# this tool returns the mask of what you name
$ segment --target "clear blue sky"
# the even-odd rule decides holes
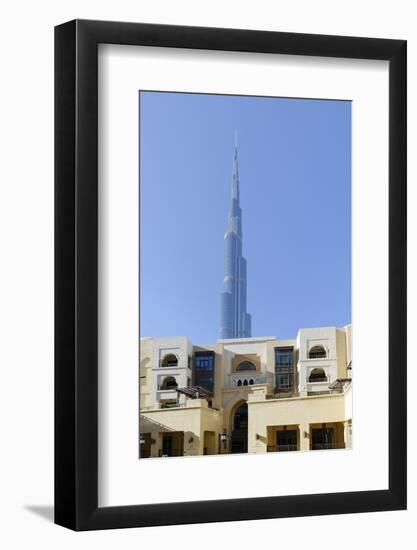
[[[140,135],[141,233],[140,238],[141,308],[141,336],[187,336],[195,343],[215,342],[219,338],[220,302],[223,280],[223,242],[230,197],[234,133],[238,130],[241,204],[243,212],[243,253],[248,263],[248,312],[252,314],[252,336],[295,337],[299,328],[322,326],[343,326],[351,321],[351,103],[344,101],[314,100],[148,92],[140,92]]]

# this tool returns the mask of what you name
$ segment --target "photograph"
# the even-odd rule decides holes
[[[417,455],[414,349],[417,330],[417,114],[417,20],[412,2],[337,4],[328,0],[285,2],[157,0],[148,2],[82,0],[31,2],[25,0],[3,4],[2,125],[5,146],[0,169],[2,256],[2,391],[0,402],[2,423],[0,549],[87,550],[185,549],[192,545],[204,550],[231,545],[250,550],[267,543],[292,548],[355,550],[368,541],[379,550],[392,550],[399,542],[416,539],[417,497]]]
[[[138,459],[231,454],[350,450],[352,446],[351,182],[351,100],[250,96],[139,90],[139,203],[140,213],[139,244],[139,319]]]

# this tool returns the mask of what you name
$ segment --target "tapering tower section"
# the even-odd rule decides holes
[[[237,138],[236,136],[233,162],[232,181],[231,202],[228,217],[228,223],[224,238],[225,253],[224,260],[224,285],[221,297],[221,322],[220,339],[245,338],[251,336],[251,315],[247,313],[247,265],[246,260],[242,255],[242,212],[240,207]]]

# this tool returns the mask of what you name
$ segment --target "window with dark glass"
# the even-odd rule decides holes
[[[322,345],[317,345],[312,347],[309,351],[308,358],[311,359],[327,358],[327,353],[325,349]]]
[[[297,430],[281,430],[276,433],[277,451],[293,451],[297,450]]]
[[[196,386],[200,386],[209,391],[214,393],[214,352],[196,352],[194,359],[194,383]]]
[[[169,390],[176,389],[178,386],[177,382],[175,378],[175,377],[170,376],[165,378],[159,388],[159,389],[164,390]]]
[[[178,365],[178,358],[173,354],[169,354],[165,356],[162,361],[161,364],[162,367],[177,367]]]
[[[325,371],[321,368],[314,368],[310,374],[309,378],[309,382],[320,382],[327,381],[327,377]]]
[[[248,361],[244,361],[240,363],[239,364],[236,368],[236,372],[243,371],[256,370],[256,367],[252,362]]]
[[[294,363],[293,358],[294,352],[293,347],[275,348],[275,388],[276,392],[292,392],[294,388]]]
[[[334,428],[321,427],[323,428],[313,429],[312,432],[312,444],[311,446],[313,450],[330,449],[334,448]]]

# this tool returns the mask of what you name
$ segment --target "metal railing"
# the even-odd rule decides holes
[[[330,381],[330,377],[328,376],[322,376],[318,377],[312,377],[314,378],[309,377],[307,381],[307,383],[312,384],[316,384],[325,383]]]
[[[308,391],[307,394],[309,396],[326,395],[339,394],[343,393],[343,388],[335,388],[337,389],[332,389],[313,391]]]
[[[156,402],[151,405],[145,406],[140,407],[140,411],[155,410],[167,408],[172,408],[185,406],[181,404],[176,402],[174,403],[164,403]]]
[[[334,442],[332,443],[313,443],[312,446],[312,450],[321,450],[338,449],[342,449],[346,448],[345,443]]]
[[[267,448],[267,452],[280,452],[297,451],[298,449],[296,444],[285,444],[287,445],[281,444],[283,445],[268,445]]]
[[[165,362],[162,360],[163,361],[159,361],[159,367],[162,368],[176,368],[179,366],[179,362],[177,361],[169,361]]]
[[[275,388],[274,392],[274,396],[275,398],[286,397],[292,397],[295,393],[293,386],[292,388],[286,389],[285,390],[281,388]]]
[[[294,391],[284,392],[280,391],[277,393],[264,395],[267,400],[270,399],[279,399],[286,398],[297,397],[298,395],[299,394]]]

